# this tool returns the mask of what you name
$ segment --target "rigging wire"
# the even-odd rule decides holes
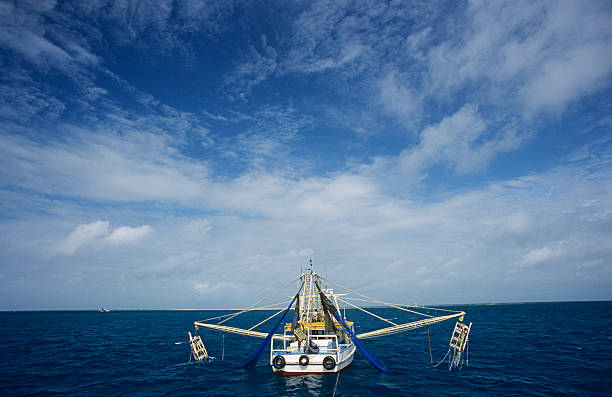
[[[251,309],[252,311],[257,310],[274,309],[275,307],[274,306],[284,305],[290,302],[291,301],[287,300],[285,301],[268,305],[255,308]],[[204,320],[200,320],[200,322],[205,322],[220,319],[231,316],[235,313],[228,313],[230,314],[226,314],[214,317],[209,318]],[[218,311],[224,311],[223,309],[219,309]],[[237,309],[235,309],[231,311],[235,311]]]
[[[461,316],[466,314],[463,312],[458,313],[444,316],[440,316],[416,321],[395,326],[384,328],[364,333],[358,335],[359,338],[364,339],[390,335],[403,332],[414,329],[444,321]]]
[[[335,397],[336,392],[339,378],[340,374],[340,371],[338,371],[336,381],[334,388],[334,389],[332,397]]]
[[[433,365],[433,368],[437,367],[446,359],[450,352],[451,349],[450,346],[446,354],[442,360],[435,365]]]
[[[218,323],[219,325],[232,319],[239,315],[252,310],[257,305],[263,302],[276,295],[294,283],[297,280],[292,280],[292,281],[280,289],[265,297],[243,310],[223,320]]]
[[[374,302],[382,304],[401,310],[428,317],[434,317],[434,316],[418,312],[411,310],[386,302],[374,299],[363,294],[350,289],[332,281],[325,279],[323,279],[327,282],[332,284],[358,295],[371,300]]]
[[[427,327],[427,336],[429,348],[430,361],[430,365],[433,364],[432,352],[431,347],[430,335],[429,328],[429,324]]]
[[[393,305],[401,307],[403,306],[406,307],[413,307],[430,310],[437,311],[442,311],[454,313],[458,313],[461,311],[446,309],[431,307],[410,305],[393,303],[389,305]],[[377,303],[376,301],[368,299],[362,299],[351,297],[346,297],[343,299],[346,299],[365,302],[372,302]],[[417,314],[425,315],[426,314],[420,313]]]
[[[447,309],[437,308],[422,306],[418,306],[421,308],[432,310],[434,310],[450,312],[456,313],[460,311]]]
[[[189,361],[186,363],[185,368],[187,368],[187,367],[191,362],[192,356],[193,354],[190,348],[190,352]]]
[[[351,306],[372,316],[377,318],[390,324],[394,326],[398,325],[397,324],[393,322],[375,314],[368,311],[362,308],[352,304],[351,303],[346,301],[341,298],[338,298],[338,300]]]
[[[270,316],[264,320],[248,329],[250,331],[263,324],[269,320],[273,318],[284,311],[286,309],[282,308],[277,312]]]

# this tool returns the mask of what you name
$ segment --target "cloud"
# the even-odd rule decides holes
[[[68,144],[58,142],[43,144],[23,137],[19,138],[6,135],[0,136],[3,170],[0,174],[2,181],[6,184],[49,194],[88,198],[95,200],[127,201],[160,199],[165,200],[189,200],[202,195],[203,187],[206,183],[207,168],[182,157],[165,145],[162,138],[148,134],[134,134],[122,137],[113,134],[107,135],[96,135],[76,133]],[[22,178],[14,178],[17,173]]]
[[[524,98],[528,109],[563,110],[569,103],[598,90],[607,83],[607,79],[612,71],[612,56],[608,56],[612,49],[612,45],[596,44],[592,45],[586,45],[576,48],[572,48],[565,52],[563,58],[549,60],[544,63],[540,71],[528,82],[521,89],[521,93]]]
[[[507,107],[509,102],[521,108],[528,115],[548,110],[561,111],[570,103],[609,84],[609,77],[612,70],[612,58],[606,55],[611,52],[612,31],[609,27],[610,9],[600,2],[594,1],[580,3],[565,1],[551,3],[543,2],[495,2],[471,1],[466,16],[465,27],[427,52],[430,93],[438,97],[453,94],[470,86],[476,86],[478,90],[484,88],[493,102]]]
[[[48,120],[54,120],[59,118],[66,108],[65,104],[57,98],[44,92],[32,84],[25,87],[15,87],[7,84],[0,86],[0,117],[10,120],[31,120],[41,116]],[[23,79],[25,76],[12,76],[17,79]]]
[[[422,104],[422,100],[416,92],[398,81],[397,77],[395,72],[390,72],[387,76],[383,78],[380,88],[380,97],[384,107],[389,111],[397,115],[408,129],[415,126],[417,121],[421,118],[423,108]]]
[[[58,248],[58,252],[68,255],[72,255],[81,247],[90,243],[103,236],[107,235],[109,227],[109,222],[99,220],[91,223],[79,225],[61,242]]]
[[[111,27],[107,34],[115,45],[124,46],[131,46],[139,52],[141,56],[146,57],[146,53],[167,54],[173,51],[181,56],[188,57],[192,50],[190,40],[184,40],[185,36],[201,35],[205,36],[223,29],[225,18],[233,13],[234,6],[232,1],[174,0],[147,1],[133,0],[121,0],[108,3],[79,3],[71,5],[75,14],[79,17],[85,19],[93,19],[103,26]]]
[[[205,237],[212,229],[213,227],[208,219],[193,219],[187,224],[182,228],[183,238],[187,240],[192,240],[199,241]]]
[[[0,46],[7,48],[19,54],[25,59],[43,70],[47,70],[53,68],[61,70],[71,75],[81,72],[81,69],[99,65],[100,59],[84,46],[82,38],[75,36],[64,35],[62,29],[57,29],[51,24],[45,24],[45,17],[50,17],[54,14],[55,2],[46,2],[44,6],[40,4],[32,5],[25,2],[19,2],[14,6],[5,7],[0,14],[0,18],[3,28],[0,32]]]
[[[133,227],[124,226],[117,228],[109,235],[105,239],[105,241],[111,244],[128,244],[133,243],[142,239],[152,232],[153,232],[153,228],[148,225],[143,225],[143,226],[132,228]]]
[[[234,70],[225,76],[224,86],[228,88],[233,94],[232,99],[239,99],[245,101],[250,94],[252,89],[265,80],[276,71],[278,54],[274,48],[264,43],[262,51],[258,51],[254,46],[250,46],[247,51],[245,57],[245,61],[239,64]]]
[[[406,149],[399,154],[398,163],[401,170],[411,175],[417,175],[423,170],[435,164],[441,164],[453,169],[460,174],[476,170],[487,164],[497,153],[514,149],[520,144],[521,139],[511,131],[507,132],[502,131],[496,135],[489,136],[487,126],[483,119],[479,115],[477,106],[468,103],[451,116],[445,118],[437,124],[426,128],[421,132],[419,144],[413,148]]]
[[[0,257],[0,302],[11,308],[28,303],[59,307],[99,305],[101,296],[132,307],[209,306],[243,305],[293,274],[313,255],[317,266],[329,265],[329,277],[354,288],[395,301],[443,302],[581,298],[609,298],[612,282],[610,220],[611,174],[606,102],[585,102],[589,96],[609,90],[610,10],[607,4],[592,2],[469,2],[466,8],[431,3],[313,1],[265,8],[241,2],[185,2],[149,1],[17,3],[0,5],[4,77],[0,92]],[[543,158],[518,166],[494,161],[502,154],[530,144],[525,156],[541,152]],[[137,77],[125,53],[131,53],[142,67]],[[231,288],[232,303],[216,297]],[[583,110],[565,113],[576,100]],[[557,125],[550,113],[562,116]],[[563,131],[553,140],[551,131]]]
[[[243,306],[275,282],[283,282],[312,256],[319,269],[327,266],[330,278],[350,287],[394,301],[445,302],[472,302],[498,300],[562,299],[574,296],[601,298],[612,282],[612,271],[607,260],[612,254],[609,222],[611,168],[603,165],[601,158],[588,157],[544,172],[506,180],[444,196],[435,201],[412,201],[410,197],[396,197],[388,193],[382,179],[375,176],[341,174],[330,177],[293,178],[260,173],[213,184],[204,208],[205,217],[193,215],[194,209],[180,206],[176,216],[160,215],[158,205],[141,203],[137,207],[109,206],[101,209],[89,204],[80,206],[56,200],[53,206],[60,216],[41,216],[37,209],[43,207],[30,199],[31,215],[15,223],[2,222],[0,229],[6,262],[19,257],[26,267],[0,268],[6,280],[18,279],[35,264],[40,267],[30,273],[47,275],[61,262],[64,277],[81,277],[86,284],[95,279],[107,289],[119,289],[119,280],[136,294],[131,301],[134,307],[150,306],[150,297],[144,291],[155,289],[157,299],[173,306]],[[93,212],[110,215],[136,225],[145,216],[154,233],[145,227],[113,228],[107,220],[69,228],[62,243],[63,255],[48,259],[34,248],[56,239],[58,219],[81,217]],[[108,240],[115,230],[117,235],[144,236],[138,243],[138,255],[129,255]],[[195,284],[205,293],[210,285],[224,285],[236,292],[229,302],[206,293],[194,304]],[[393,278],[370,279],[373,269],[388,269]],[[87,249],[89,267],[80,266],[78,253]],[[100,281],[99,267],[114,275],[111,280]],[[117,291],[117,302],[125,302],[126,294]],[[37,279],[30,277],[27,285],[37,285]],[[64,286],[64,281],[57,280],[58,289]],[[546,283],[545,291],[534,287]],[[412,297],[406,298],[406,288],[410,289]],[[464,287],[457,291],[457,282]]]
[[[65,238],[59,244],[57,250],[60,253],[66,255],[73,255],[81,248],[95,244],[98,248],[113,245],[127,245],[140,241],[153,232],[153,228],[149,225],[145,225],[137,227],[122,226],[115,229],[110,232],[110,222],[99,220],[88,224],[80,224]]]
[[[551,248],[547,247],[543,247],[541,248],[537,248],[531,251],[524,255],[521,265],[523,267],[531,267],[539,264],[547,262],[553,259],[557,258],[562,255],[562,251],[560,247]]]
[[[315,123],[311,116],[299,112],[292,106],[280,106],[264,105],[253,112],[253,120],[244,130],[237,134],[234,139],[218,142],[217,148],[227,157],[236,158],[238,163],[247,169],[282,169],[286,171],[293,170],[305,165],[295,154],[293,146],[302,140],[302,135]]]

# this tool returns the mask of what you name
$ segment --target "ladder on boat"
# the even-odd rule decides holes
[[[201,339],[200,335],[193,336],[188,331],[188,338],[190,346],[193,356],[195,360],[200,361],[208,357],[208,354]]]
[[[470,321],[469,325],[465,324],[460,321],[457,321],[449,343],[450,349],[453,349],[453,356],[449,366],[449,370],[454,368],[458,368],[461,362],[462,354],[466,348],[468,344],[472,323]]]

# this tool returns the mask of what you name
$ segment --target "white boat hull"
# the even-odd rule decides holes
[[[272,357],[270,363],[274,372],[284,375],[326,374],[331,373],[336,373],[344,369],[353,361],[355,350],[355,345],[350,345],[347,349],[337,354],[302,354],[298,353],[278,354],[284,358],[285,365],[281,368],[276,368],[273,364],[273,360],[276,355]],[[332,357],[336,363],[334,367],[330,369],[324,368],[323,361],[327,357]],[[304,356],[308,356],[308,365],[300,365],[300,357]]]

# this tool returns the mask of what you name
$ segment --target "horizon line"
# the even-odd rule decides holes
[[[431,307],[429,308],[452,306],[490,306],[501,305],[524,304],[564,303],[612,302],[612,299],[604,299],[602,300],[579,300],[557,301],[532,301],[500,302],[467,303],[459,304],[444,304],[428,305],[400,304],[396,306],[415,307]],[[128,309],[124,308],[112,309],[105,308],[111,311],[238,311],[247,310],[244,308],[167,308],[163,309],[157,308],[144,308]],[[50,312],[55,311],[59,312],[63,311],[84,312],[99,311],[101,308],[93,308],[91,309],[0,309],[0,313],[13,312]],[[279,310],[279,308],[254,308],[247,311],[270,311]],[[388,306],[376,305],[378,306],[362,306],[366,308],[384,308]],[[356,310],[351,307],[347,307],[346,310]]]

